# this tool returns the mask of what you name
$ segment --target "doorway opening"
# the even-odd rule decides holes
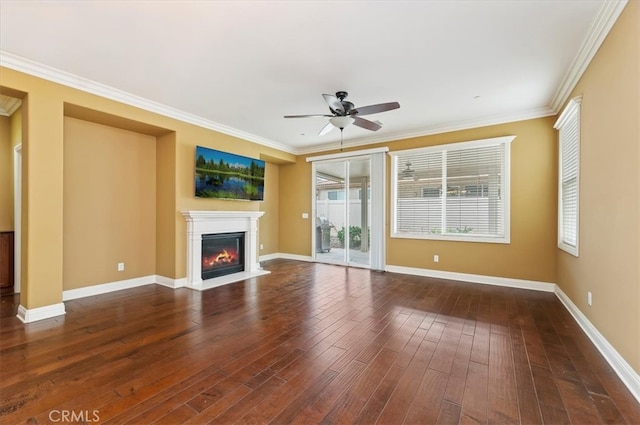
[[[361,153],[340,154],[308,159],[312,161],[313,177],[312,183],[314,192],[313,215],[315,219],[312,238],[313,242],[313,257],[318,262],[369,268],[380,270],[384,270],[384,179],[385,155],[384,150],[373,153]]]

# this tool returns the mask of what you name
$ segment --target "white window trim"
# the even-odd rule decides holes
[[[329,160],[342,159],[349,158],[350,159],[355,156],[361,156],[368,155],[376,153],[384,152],[388,152],[389,148],[387,147],[381,147],[379,148],[374,148],[354,151],[342,152],[333,154],[329,154],[317,156],[309,157],[306,158],[306,162],[325,161]]]
[[[564,241],[563,236],[563,208],[562,204],[563,194],[563,178],[562,155],[561,142],[559,137],[558,150],[558,227],[557,231],[558,239],[558,248],[576,257],[579,257],[580,201],[580,149],[581,133],[580,108],[582,101],[582,96],[578,96],[571,99],[554,125],[554,128],[559,131],[567,122],[575,117],[577,124],[577,145],[576,160],[577,172],[576,183],[577,187],[576,196],[576,244],[574,246]]]
[[[510,187],[510,145],[516,136],[504,136],[500,137],[447,144],[389,152],[387,153],[391,158],[391,221],[390,238],[437,240],[472,242],[510,244]],[[504,236],[499,236],[493,237],[482,235],[478,236],[470,235],[463,236],[434,234],[424,235],[397,233],[396,228],[396,217],[397,199],[396,194],[398,167],[398,156],[409,153],[430,152],[448,150],[456,150],[498,145],[503,143],[505,147],[504,158],[504,172],[502,176],[501,186],[504,190],[503,196],[504,226]]]

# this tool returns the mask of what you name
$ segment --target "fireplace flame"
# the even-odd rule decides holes
[[[228,253],[228,251],[223,249],[223,251],[217,256],[215,261],[219,263],[228,263],[232,261],[233,260],[232,256]]]
[[[220,252],[209,256],[203,256],[202,261],[202,268],[210,268],[218,266],[229,265],[235,263],[237,263],[239,259],[237,253],[231,250],[223,249]]]

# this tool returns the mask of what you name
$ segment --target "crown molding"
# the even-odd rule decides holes
[[[8,68],[69,87],[106,98],[145,110],[205,128],[275,149],[295,155],[302,155],[326,151],[341,148],[340,143],[336,142],[299,148],[286,145],[226,126],[203,118],[129,93],[40,63],[5,51],[0,50],[0,66]],[[558,113],[550,108],[540,108],[534,110],[516,114],[501,115],[485,119],[464,121],[442,126],[431,126],[416,131],[391,133],[383,136],[361,138],[343,144],[343,148],[364,146],[376,143],[381,143],[480,127],[543,117]]]
[[[297,152],[292,147],[269,140],[250,133],[244,132],[221,124],[165,105],[76,75],[14,54],[0,49],[0,66],[8,68],[89,93],[103,97],[158,114],[225,134],[262,145],[293,154]]]
[[[577,54],[552,99],[550,106],[520,113],[496,116],[478,120],[463,121],[445,125],[428,127],[414,131],[390,133],[385,135],[361,138],[347,142],[342,145],[338,142],[296,148],[229,127],[203,118],[75,75],[25,58],[0,49],[0,65],[12,69],[99,96],[225,134],[295,155],[303,155],[344,148],[350,148],[438,134],[543,117],[557,115],[570,94],[575,87],[606,37],[627,4],[628,0],[604,1]]]
[[[440,134],[483,127],[546,117],[556,115],[556,111],[548,107],[535,109],[525,112],[514,114],[508,114],[491,117],[478,120],[467,120],[445,125],[426,127],[417,131],[391,133],[384,135],[357,139],[343,143],[342,148],[351,148],[364,146],[379,143],[386,143],[413,138]],[[298,149],[297,155],[303,155],[316,153],[339,149],[341,146],[339,142],[321,145],[314,145],[307,148]]]
[[[551,108],[557,114],[560,110],[577,84],[613,26],[627,4],[628,0],[619,0],[614,1],[605,1],[602,5],[587,34],[579,50],[566,73],[551,102]]]

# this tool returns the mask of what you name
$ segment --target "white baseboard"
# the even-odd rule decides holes
[[[278,253],[270,253],[272,254],[268,254],[259,256],[258,260],[259,262],[272,260],[275,259],[281,258],[280,255],[282,254]]]
[[[24,323],[29,323],[54,317],[61,316],[66,314],[64,302],[36,308],[32,309],[28,309],[19,304],[17,315],[17,318]]]
[[[174,289],[185,287],[187,283],[187,277],[175,279],[159,275],[155,275],[155,283],[164,286]]]
[[[428,277],[492,285],[532,290],[548,292],[554,292],[556,285],[553,283],[527,280],[471,274],[418,268],[414,268],[401,266],[387,265],[385,270],[389,272]]]
[[[640,376],[616,350],[559,287],[553,283],[480,275],[388,265],[386,271],[404,274],[468,282],[525,289],[548,292],[554,292],[558,298],[580,326],[636,399],[640,402]],[[158,275],[150,275],[143,277],[63,291],[63,301],[101,294],[156,283],[174,289],[187,286],[187,278],[174,279]],[[16,317],[24,323],[29,323],[66,314],[64,303],[50,305],[32,309],[28,309],[20,305]],[[259,261],[266,261],[279,258],[311,262],[313,258],[309,256],[283,253],[275,253],[259,257]],[[205,287],[191,289],[209,289]]]
[[[302,261],[308,262],[312,262],[314,261],[313,257],[301,255],[285,253],[273,253],[258,257],[260,261],[266,261],[274,259],[286,259]]]
[[[85,297],[98,295],[125,289],[128,289],[146,285],[156,283],[156,275],[150,275],[141,277],[102,284],[89,286],[80,288],[63,291],[63,301],[67,301]]]
[[[390,272],[445,279],[517,288],[548,292],[554,292],[559,299],[600,352],[635,398],[640,402],[640,376],[617,351],[587,318],[570,299],[556,284],[552,283],[517,279],[479,275],[397,266],[387,266],[386,270]]]
[[[555,294],[579,325],[616,373],[636,399],[640,402],[640,376],[617,351],[597,329],[561,289],[557,285],[555,289]]]

